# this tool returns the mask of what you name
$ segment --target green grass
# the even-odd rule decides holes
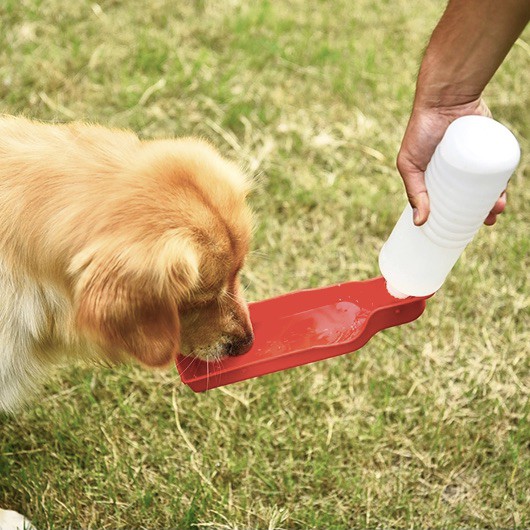
[[[0,416],[0,506],[24,512],[41,528],[202,528],[509,527],[530,527],[530,381],[528,189],[530,120],[530,33],[527,29],[488,88],[486,97],[496,117],[509,125],[522,142],[523,159],[510,187],[510,208],[492,231],[484,228],[418,322],[381,333],[358,353],[198,395],[181,385],[177,373],[148,373],[132,366],[115,369],[78,365],[61,369],[34,404],[15,418]],[[256,177],[257,187],[251,199],[258,221],[253,253],[243,276],[251,300],[302,288],[376,276],[378,252],[406,201],[394,161],[411,105],[416,70],[427,38],[443,8],[443,1],[304,0],[243,2],[236,0],[126,2],[122,0],[82,1],[3,0],[0,4],[0,111],[53,120],[83,119],[135,129],[145,138],[192,134],[210,138],[226,155],[243,162]]]

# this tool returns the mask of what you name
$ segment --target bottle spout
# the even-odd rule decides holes
[[[395,298],[400,299],[404,299],[409,297],[409,295],[405,294],[400,291],[396,289],[390,284],[386,281],[386,288],[389,294]]]

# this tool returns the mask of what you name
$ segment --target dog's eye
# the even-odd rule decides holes
[[[202,306],[207,305],[213,302],[216,298],[216,296],[210,293],[204,293],[191,298],[191,305],[196,306]]]
[[[189,301],[187,305],[189,307],[195,309],[206,306],[213,303],[217,301],[226,294],[227,290],[223,283],[209,288],[201,290],[191,294]]]

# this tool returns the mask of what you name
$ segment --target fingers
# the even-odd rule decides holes
[[[413,209],[413,221],[416,226],[421,226],[427,221],[430,211],[430,204],[427,190],[425,186],[424,172],[417,168],[400,153],[398,157],[397,166],[405,185],[409,201]],[[484,224],[491,227],[497,221],[497,216],[503,213],[506,207],[507,201],[507,193],[505,189],[486,218]]]
[[[484,222],[484,225],[489,226],[493,226],[496,222],[497,218],[496,214],[494,214],[490,212]]]
[[[484,222],[485,225],[490,226],[494,225],[497,219],[497,216],[502,213],[505,209],[507,201],[507,194],[505,190],[501,195],[488,215]]]
[[[507,201],[507,193],[505,189],[501,195],[492,209],[491,212],[492,213],[496,215],[501,214],[505,209]]]

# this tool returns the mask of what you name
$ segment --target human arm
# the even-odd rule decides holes
[[[530,0],[450,0],[444,13],[433,33],[422,61],[417,81],[415,98],[412,111],[397,159],[397,165],[404,182],[409,200],[414,210],[414,223],[421,226],[427,219],[429,214],[429,201],[424,178],[425,170],[448,125],[457,118],[464,115],[491,115],[481,96],[485,87],[530,19]],[[503,211],[506,203],[506,194],[502,194],[484,223],[493,225],[497,215]]]

